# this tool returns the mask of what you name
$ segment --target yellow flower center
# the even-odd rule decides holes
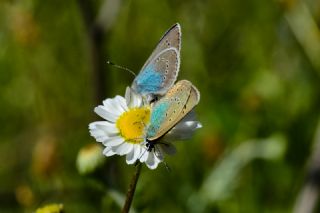
[[[116,126],[120,132],[121,136],[128,142],[136,144],[142,142],[145,134],[145,128],[148,124],[150,119],[150,107],[143,107],[141,108],[132,108],[125,112],[121,115],[120,116],[116,122]]]

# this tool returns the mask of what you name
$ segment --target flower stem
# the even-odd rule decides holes
[[[139,161],[137,165],[136,164],[136,169],[134,175],[132,177],[131,182],[129,188],[127,192],[126,199],[124,206],[122,210],[122,213],[128,213],[130,209],[131,204],[133,199],[136,187],[136,185],[140,175],[141,169],[142,164]]]

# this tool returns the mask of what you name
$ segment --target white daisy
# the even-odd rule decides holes
[[[102,143],[105,147],[103,154],[107,156],[111,156],[117,154],[121,156],[126,155],[126,160],[127,164],[133,164],[138,160],[143,163],[144,163],[151,169],[155,169],[163,159],[158,156],[154,150],[147,150],[145,144],[147,144],[146,139],[146,129],[149,123],[151,110],[150,106],[148,104],[144,104],[141,96],[137,94],[128,87],[126,91],[125,98],[119,96],[103,101],[103,105],[98,106],[94,110],[98,115],[105,119],[105,121],[99,121],[89,124],[90,133],[97,141]]]

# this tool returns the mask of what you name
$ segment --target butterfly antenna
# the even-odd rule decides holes
[[[107,61],[107,65],[108,64],[115,67],[119,69],[125,70],[132,74],[135,78],[136,76],[136,74],[131,70],[127,68],[116,64],[110,61]]]

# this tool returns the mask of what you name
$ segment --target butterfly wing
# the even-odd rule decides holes
[[[133,82],[132,87],[135,91],[143,95],[153,94],[158,95],[162,95],[166,93],[168,89],[172,87],[177,77],[180,65],[181,32],[180,25],[176,24],[168,30],[160,40],[154,51],[152,53]]]
[[[152,110],[150,124],[147,131],[147,136],[148,140],[152,141],[157,139],[161,137],[173,127],[191,111],[198,103],[200,99],[200,94],[196,87],[190,82],[186,80],[183,80],[178,82],[169,90],[167,94],[158,101],[154,105]]]
[[[170,48],[174,48],[179,52],[180,52],[181,46],[181,28],[179,24],[180,23],[177,23],[174,25],[162,36],[153,52],[152,53],[147,60],[142,68],[142,70],[149,64],[156,55],[166,49]]]
[[[168,89],[172,86],[177,77],[177,75],[179,68],[179,63],[176,62],[179,61],[179,54],[175,48],[168,48],[159,53],[139,74],[135,79],[132,86],[133,90],[140,94],[144,95],[153,94],[157,94],[162,95],[166,93]]]

